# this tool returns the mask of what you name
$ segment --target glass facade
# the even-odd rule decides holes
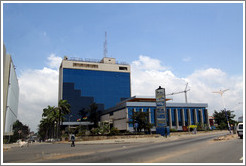
[[[14,122],[17,120],[18,111],[19,93],[19,89],[18,80],[15,71],[13,63],[12,62],[10,66],[9,81],[8,91],[7,100],[6,116],[5,127],[4,132],[8,133],[12,132]]]
[[[191,121],[191,125],[195,125],[194,120],[194,113],[193,109],[190,109]]]
[[[184,109],[185,122],[185,126],[188,126],[188,109]]]
[[[79,110],[89,108],[89,105],[94,102],[98,105],[98,110],[102,111],[109,108],[115,106],[119,102],[125,99],[130,97],[130,73],[120,72],[101,71],[91,70],[75,69],[71,69],[63,68],[63,94],[62,98],[65,100],[68,100],[68,102],[71,106],[71,113],[74,115],[78,115]],[[76,121],[79,117],[73,116],[69,121]]]

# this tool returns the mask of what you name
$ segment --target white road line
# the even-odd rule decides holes
[[[243,157],[241,157],[240,160],[243,160]]]

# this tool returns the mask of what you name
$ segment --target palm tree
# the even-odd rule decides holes
[[[47,123],[47,124],[49,127],[50,134],[49,134],[50,136],[52,132],[53,134],[53,138],[55,135],[55,122],[58,122],[59,114],[58,108],[54,106],[50,106],[50,104],[47,108],[43,109],[43,112],[42,116],[45,117],[45,121],[42,123]]]
[[[47,139],[49,137],[50,123],[48,119],[46,118],[42,118],[39,125],[39,129],[38,133],[39,135],[42,139],[43,140]]]
[[[59,125],[58,130],[59,128],[58,135],[60,138],[60,132],[61,120],[61,116],[62,118],[65,114],[66,115],[70,113],[70,107],[71,107],[69,103],[68,104],[67,100],[60,100],[58,104],[58,107],[57,107],[59,111],[59,116],[58,120],[59,119],[58,123]]]

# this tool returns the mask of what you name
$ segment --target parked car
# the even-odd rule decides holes
[[[239,123],[237,127],[237,133],[241,140],[243,137],[243,123]]]

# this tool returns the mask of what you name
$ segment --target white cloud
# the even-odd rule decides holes
[[[143,56],[141,55],[138,60],[134,61],[131,65],[132,71],[131,77],[132,89],[132,96],[136,95],[145,96],[155,96],[155,90],[160,86],[165,87],[167,94],[174,92],[184,91],[186,83],[188,81],[190,91],[187,92],[188,102],[208,103],[208,109],[211,116],[215,109],[218,111],[223,109],[222,98],[218,95],[211,92],[216,91],[220,89],[224,89],[229,88],[230,90],[225,93],[224,96],[225,104],[227,109],[234,110],[237,117],[243,114],[242,109],[243,105],[237,104],[243,101],[243,76],[230,76],[224,72],[219,69],[214,68],[210,68],[203,70],[199,70],[195,71],[191,74],[185,78],[180,78],[176,76],[169,70],[163,70],[166,69],[163,65],[162,67],[160,61],[155,59],[154,60],[149,57]],[[168,102],[185,102],[185,93],[180,93],[180,94],[168,96],[169,98],[173,98],[173,100]],[[150,62],[152,62],[147,65],[144,64]]]
[[[26,70],[21,73],[19,79],[20,94],[19,95],[19,104],[18,119],[24,124],[28,124],[32,131],[37,131],[37,127],[42,117],[43,108],[47,107],[49,105],[56,106],[58,101],[58,80],[59,74],[58,70],[60,57],[58,57],[52,54],[48,57],[49,63],[49,67],[53,67],[51,68],[45,67],[40,70],[36,69],[32,70]],[[55,67],[57,69],[51,69]]]
[[[58,69],[60,66],[62,59],[62,58],[55,55],[56,54],[51,54],[48,58],[48,65],[51,69],[52,68]]]
[[[140,55],[139,58],[139,60],[135,61],[132,62],[132,66],[133,65],[140,69],[147,70],[161,70],[161,71],[166,69],[168,68],[161,65],[161,61],[157,59],[153,59],[147,56]]]

